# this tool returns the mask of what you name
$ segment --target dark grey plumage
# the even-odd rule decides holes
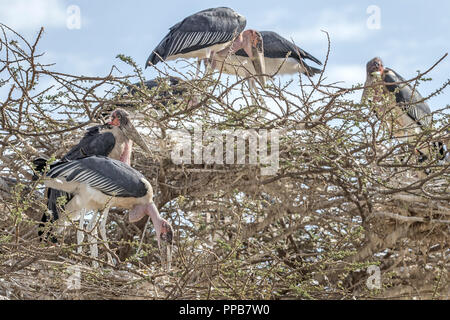
[[[122,197],[132,197],[137,198],[145,196],[148,190],[142,179],[146,178],[139,172],[123,162],[102,156],[91,156],[85,158],[73,160],[64,160],[52,165],[46,176],[53,179],[58,178],[63,178],[68,182],[77,182],[86,184],[95,189],[109,196]]]
[[[386,122],[392,133],[399,138],[405,138],[406,133],[408,142],[412,140],[413,135],[417,133],[416,129],[432,128],[432,114],[430,108],[415,87],[405,81],[405,79],[393,70],[385,67],[381,58],[376,57],[367,62],[366,67],[366,77],[365,88],[363,92],[361,101],[363,104],[368,103],[375,106],[374,110],[378,117],[386,112],[390,112],[392,107],[396,109],[394,113],[395,117],[392,122],[388,121]],[[446,159],[446,145],[441,141],[430,141],[415,147],[419,155],[419,162],[423,162],[430,157],[430,151],[433,150],[438,153],[438,160],[442,160]],[[395,104],[386,109],[385,98],[391,96],[395,96]],[[393,128],[394,121],[398,128]]]
[[[233,40],[240,32],[244,30],[246,23],[246,19],[230,8],[222,7],[217,8],[212,8],[204,10],[187,17],[182,21],[171,27],[169,32],[152,52],[146,62],[146,66],[153,65],[172,56],[179,54],[183,54],[205,48],[217,44],[226,43]]]
[[[432,121],[431,110],[427,103],[423,101],[423,98],[417,90],[413,88],[410,84],[405,83],[403,84],[398,84],[386,85],[386,87],[389,91],[394,93],[396,98],[396,102],[406,111],[409,117],[410,117],[420,125],[423,126],[430,126]],[[393,70],[389,68],[384,68],[383,80],[388,83],[403,82],[406,80]]]
[[[128,142],[132,140],[148,152],[150,151],[144,141],[130,121],[128,113],[121,109],[116,109],[111,115],[111,121],[106,124],[89,128],[79,143],[70,150],[64,155],[63,160],[71,160],[83,158],[94,155],[107,156],[124,161],[129,161],[131,154],[131,144]],[[67,204],[74,196],[64,191],[47,188],[47,206],[48,210],[42,216],[39,234],[41,237],[44,233],[43,228],[48,221],[53,222],[59,219],[60,214],[60,210],[64,208],[64,205],[58,205],[58,199],[62,197],[65,198]],[[48,160],[40,158],[34,160],[35,170],[42,172],[45,168]],[[56,241],[52,237],[51,241]]]
[[[107,156],[112,150],[115,144],[115,140],[114,135],[110,132],[103,132],[101,131],[109,126],[107,125],[99,125],[87,129],[87,131],[79,143],[67,152],[62,159],[72,160],[94,155],[98,155]],[[49,221],[53,222],[59,219],[59,209],[56,201],[63,196],[65,199],[65,203],[67,203],[72,199],[72,195],[63,191],[49,188],[47,190],[47,207],[52,214],[50,218],[48,212],[44,213],[41,219],[40,229],[38,233],[39,237],[43,235],[42,229],[45,223]],[[43,171],[46,165],[46,160],[39,158],[34,161],[36,171]],[[56,240],[52,238],[54,243]]]
[[[152,90],[150,89],[156,88],[162,86],[164,81],[168,80],[168,83],[170,87],[172,87],[176,88],[182,81],[182,79],[178,77],[172,76],[171,76],[167,78],[158,78],[150,80],[144,82],[144,86],[148,89]],[[138,83],[131,84],[133,85],[127,87],[127,94],[133,95],[137,92],[136,88],[141,88],[141,83],[138,82]],[[181,94],[185,91],[180,89],[181,90],[174,90],[174,94]]]
[[[99,125],[87,129],[87,131],[83,137],[78,144],[68,151],[63,158],[70,160],[77,159],[93,155],[100,155],[107,156],[112,150],[115,144],[115,139],[114,135],[110,132],[102,132],[103,129],[108,128],[109,125]]]
[[[299,62],[302,62],[305,67],[310,75],[322,72],[317,68],[312,67],[306,64],[303,60],[308,59],[314,62],[319,65],[322,65],[321,61],[316,58],[296,45],[292,42],[286,39],[275,32],[271,31],[260,31],[263,39],[264,46],[263,46],[265,58],[275,58],[284,59],[290,51],[290,55],[289,57],[293,58]],[[236,51],[235,55],[246,57],[248,56],[243,49]]]
[[[187,92],[187,88],[184,84],[184,80],[178,77],[172,76],[165,78],[157,78],[143,82],[145,88],[150,90],[155,89],[157,90],[157,94],[151,98],[165,106],[167,106],[168,102],[177,103],[178,98],[182,99],[184,94]],[[142,90],[142,83],[138,82],[131,85],[126,88],[126,92],[120,95],[119,101],[113,105],[103,109],[101,116],[103,118],[107,117],[116,107],[124,108],[128,110],[133,111],[138,103],[148,103],[148,96],[142,96],[142,99],[130,99],[136,95],[139,97],[139,91]],[[156,104],[154,109],[159,110],[158,106]]]

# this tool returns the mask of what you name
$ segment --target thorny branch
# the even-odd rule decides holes
[[[119,92],[132,83],[144,81],[141,70],[129,59],[121,55],[121,62],[134,67],[134,74],[123,76],[115,65],[106,76],[86,77],[60,73],[52,70],[58,66],[40,64],[39,43],[42,33],[31,43],[6,26],[0,24],[0,155],[0,296],[16,299],[54,298],[112,298],[221,299],[225,298],[272,299],[304,298],[308,299],[393,298],[423,298],[448,299],[448,236],[450,216],[449,192],[450,166],[433,158],[419,164],[410,143],[395,139],[373,112],[371,107],[348,99],[348,94],[365,90],[364,86],[345,88],[326,82],[326,65],[323,74],[305,83],[300,75],[292,83],[282,84],[273,79],[254,97],[246,88],[246,79],[236,79],[219,74],[207,74],[193,81],[185,69],[164,65],[158,69],[161,79],[174,74],[182,78],[183,95],[177,95],[165,84],[151,90],[135,86],[136,94],[125,99]],[[42,185],[31,181],[32,171],[31,160],[40,155],[59,158],[83,135],[83,130],[98,121],[117,105],[125,105],[133,113],[152,150],[151,156],[136,148],[131,164],[155,184],[155,202],[162,213],[176,227],[174,269],[168,273],[160,270],[156,244],[145,219],[135,224],[127,223],[126,212],[112,209],[107,230],[111,250],[119,260],[117,266],[107,265],[105,249],[100,245],[101,270],[92,269],[89,254],[76,254],[75,227],[65,229],[63,242],[56,245],[38,242],[37,225],[45,208]],[[279,171],[273,176],[261,176],[261,165],[205,164],[175,165],[170,157],[174,142],[170,139],[172,130],[185,129],[192,133],[193,124],[200,124],[206,129],[229,131],[240,129],[280,129]],[[418,144],[449,140],[449,105],[435,108],[433,127],[409,139]],[[378,290],[369,290],[365,284],[368,265],[380,266],[383,287]],[[81,271],[81,289],[67,290],[68,268],[77,265]],[[419,85],[423,75],[437,68],[446,55],[425,72],[407,81]],[[447,81],[425,99],[444,92],[449,85]],[[262,97],[267,107],[259,106]]]

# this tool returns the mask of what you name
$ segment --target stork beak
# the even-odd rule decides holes
[[[171,269],[172,256],[173,236],[173,230],[171,225],[166,220],[161,218],[158,210],[153,202],[148,205],[148,213],[153,221],[156,233],[158,245],[159,246],[161,262],[163,267],[168,271]]]
[[[167,221],[163,219],[161,225],[161,227],[158,242],[161,256],[161,260],[162,264],[168,272],[171,268],[172,257],[173,235],[173,230],[171,226]],[[156,207],[155,208],[157,211]]]
[[[258,32],[255,32],[255,37],[251,47],[251,54],[247,53],[251,59],[255,70],[258,76],[258,78],[262,85],[264,85],[266,81],[266,77],[264,76],[265,72],[265,66],[264,51],[262,35]]]
[[[152,152],[150,150],[146,143],[133,124],[132,124],[130,120],[126,125],[124,125],[121,127],[124,133],[127,137],[133,141],[142,148],[145,152],[150,153]]]
[[[254,53],[254,57],[252,60],[252,62],[256,72],[257,72],[258,76],[257,76],[262,85],[264,85],[266,81],[266,76],[262,76],[265,74],[265,69],[264,54],[255,48],[251,48]]]
[[[159,246],[161,258],[161,262],[166,271],[170,271],[171,267],[172,257],[172,244],[168,242],[161,239],[159,243]]]

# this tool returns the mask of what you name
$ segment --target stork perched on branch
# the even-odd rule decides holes
[[[144,86],[148,89],[153,89],[164,85],[164,83],[167,83],[169,87],[174,89],[174,93],[177,94],[181,94],[186,91],[185,90],[181,85],[182,85],[183,81],[180,77],[170,76],[166,78],[157,78],[145,81]],[[138,90],[142,88],[141,84],[142,83],[138,82],[127,87],[127,91],[126,94],[134,95]]]
[[[49,188],[60,190],[72,195],[71,199],[65,206],[64,213],[58,221],[59,231],[66,225],[81,218],[87,210],[103,210],[103,220],[100,231],[107,248],[106,230],[104,225],[110,207],[129,209],[129,222],[135,222],[141,220],[146,214],[150,217],[154,226],[163,264],[170,269],[172,248],[173,232],[171,225],[161,217],[153,201],[153,190],[150,184],[142,174],[125,163],[120,161],[100,156],[91,156],[80,159],[72,160],[65,159],[52,165],[44,178],[45,185]],[[91,244],[91,254],[95,259],[98,252],[96,244]],[[83,239],[78,237],[78,246]],[[91,241],[93,236],[89,235]],[[91,225],[96,224],[91,221]]]
[[[264,76],[265,70],[263,52],[263,40],[261,34],[254,30],[249,29],[244,31],[246,24],[246,18],[232,9],[224,7],[217,7],[204,10],[189,16],[180,22],[171,27],[169,32],[152,52],[146,62],[146,67],[157,64],[158,62],[172,60],[179,58],[198,58],[198,68],[202,60],[213,61],[216,53],[220,52],[225,55],[229,52],[232,54],[243,49],[251,60],[254,68],[259,76],[261,83],[265,82]]]
[[[319,65],[322,65],[321,61],[283,37],[276,33],[271,31],[260,31],[264,45],[264,63],[267,74],[271,76],[289,74],[294,74],[299,72],[309,76],[313,76],[321,72],[322,70],[312,67],[306,64],[305,60],[308,59]],[[246,52],[241,49],[223,59],[223,55],[217,54],[215,68],[220,71],[223,65],[223,72],[232,75],[236,74],[243,78],[252,75],[257,75],[257,71],[250,62],[251,60]]]
[[[399,139],[405,139],[409,142],[413,136],[426,128],[431,127],[432,121],[432,116],[430,108],[416,88],[412,86],[401,76],[392,69],[384,67],[382,60],[376,56],[366,64],[366,72],[367,76],[364,91],[362,97],[362,103],[369,103],[375,105],[375,111],[378,117],[389,121],[385,121],[393,135]],[[418,146],[416,150],[419,154],[419,161],[421,162],[427,159],[432,151],[438,152],[439,160],[445,159],[445,145],[441,142],[432,142],[431,151],[427,144]],[[397,128],[391,127],[393,123]],[[391,94],[393,99],[389,100]]]
[[[137,143],[144,151],[150,153],[149,148],[132,123],[127,112],[121,109],[117,109],[112,112],[110,121],[106,124],[89,128],[87,132],[78,144],[71,149],[62,159],[69,160],[78,159],[93,155],[106,156],[119,160],[129,165],[131,156],[133,141]],[[72,194],[50,188],[47,191],[47,202],[48,212],[44,213],[41,219],[42,223],[40,226],[39,236],[42,236],[44,232],[42,229],[47,221],[53,222],[59,218],[59,213],[60,209],[56,202],[58,198],[65,196],[68,203],[72,197]],[[36,171],[42,171],[48,163],[46,159],[39,158],[33,161],[36,167]],[[52,236],[51,241],[57,242]],[[51,217],[48,216],[51,212]]]
[[[144,94],[143,90],[149,90],[156,89],[156,94],[151,97],[152,104],[152,108],[159,110],[161,104],[165,107],[168,105],[169,101],[177,104],[183,101],[183,99],[187,100],[188,107],[197,104],[199,100],[195,95],[187,96],[188,86],[184,80],[178,77],[172,76],[169,77],[152,79],[141,83],[135,83],[127,87],[125,92],[120,95],[120,101],[115,104],[115,106],[128,109],[132,114],[135,109],[135,104],[141,102],[134,97],[143,97],[142,103],[148,104],[148,96]]]

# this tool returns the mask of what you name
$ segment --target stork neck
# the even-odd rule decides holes
[[[155,228],[156,234],[158,234],[159,235],[161,231],[161,227],[163,219],[161,217],[157,208],[153,202],[147,204],[146,212],[150,217]]]
[[[131,155],[133,142],[131,140],[127,140],[126,142],[125,140],[125,146],[123,151],[121,155],[120,156],[120,161],[130,165],[131,161]]]
[[[233,54],[239,50],[239,49],[243,48],[244,44],[243,33],[240,33],[236,39],[234,41],[231,47],[231,54]]]
[[[227,56],[229,54],[233,54],[239,50],[243,47],[243,37],[242,33],[238,35],[231,45],[231,49],[229,45],[225,48],[217,52],[216,55],[221,58],[223,58]]]

